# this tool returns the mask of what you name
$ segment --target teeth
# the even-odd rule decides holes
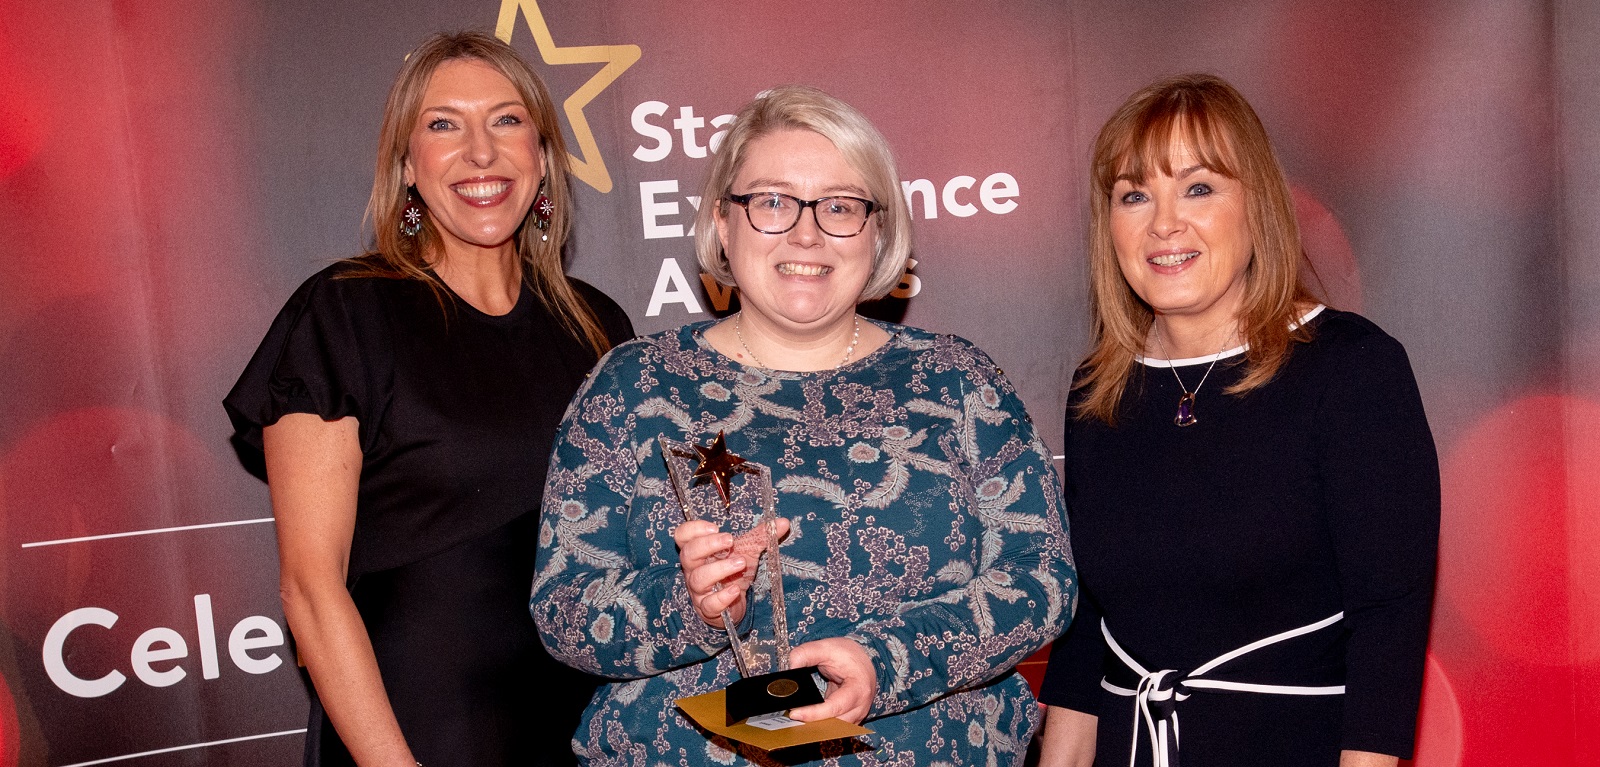
[[[831,267],[816,265],[798,264],[785,262],[778,265],[777,269],[780,273],[785,275],[818,276],[824,275],[832,271]]]
[[[1161,266],[1175,266],[1185,262],[1198,255],[1198,251],[1185,253],[1164,255],[1155,257],[1149,259],[1150,263]]]
[[[469,183],[457,184],[452,187],[455,192],[465,197],[483,199],[489,198],[504,192],[509,186],[509,182],[504,181]]]

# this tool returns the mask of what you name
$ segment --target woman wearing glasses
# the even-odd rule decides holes
[[[868,723],[872,736],[783,751],[783,762],[1020,763],[1036,725],[1037,705],[1014,665],[1055,637],[1071,614],[1074,579],[1054,471],[1013,388],[986,355],[961,339],[860,318],[856,303],[882,296],[899,281],[909,249],[909,225],[892,159],[883,139],[858,111],[815,89],[791,86],[769,91],[741,110],[714,161],[697,224],[701,267],[740,294],[739,313],[626,343],[607,356],[570,409],[558,438],[547,485],[532,610],[551,654],[578,668],[616,680],[596,694],[576,737],[580,757],[596,764],[619,764],[644,754],[669,763],[735,763],[737,746],[700,731],[673,706],[676,699],[721,688],[740,677],[722,622],[772,626],[771,600],[749,597],[758,562],[734,549],[731,534],[706,521],[684,522],[657,437],[704,445],[723,435],[729,453],[770,468],[776,497],[793,668],[816,665],[828,683],[824,701],[789,712],[801,722],[833,717]],[[742,756],[768,764],[760,751]]]

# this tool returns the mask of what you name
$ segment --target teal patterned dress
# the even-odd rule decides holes
[[[795,374],[744,366],[715,351],[701,336],[709,321],[625,343],[608,354],[569,408],[557,439],[546,488],[531,609],[549,652],[569,665],[613,679],[596,693],[573,740],[579,758],[591,765],[642,767],[709,764],[1020,765],[1040,716],[1033,696],[1014,666],[1060,634],[1072,615],[1077,590],[1057,476],[1013,387],[985,354],[961,338],[882,323],[892,338],[876,352],[836,370]],[[876,668],[878,692],[866,723],[873,735],[769,754],[710,736],[675,709],[674,700],[724,687],[739,677],[725,634],[703,623],[689,602],[671,532],[682,520],[656,437],[706,444],[721,430],[730,451],[771,468],[779,513],[793,522],[781,549],[787,617],[794,644],[842,635],[862,644]],[[772,625],[760,573],[748,622]]]

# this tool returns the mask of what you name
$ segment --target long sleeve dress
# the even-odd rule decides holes
[[[509,314],[488,316],[452,295],[438,296],[422,281],[350,276],[350,266],[341,262],[312,277],[291,296],[224,404],[243,443],[260,451],[262,430],[288,413],[313,413],[328,421],[348,416],[358,419],[362,463],[347,583],[370,638],[393,712],[414,754],[428,767],[479,767],[572,764],[566,746],[594,683],[547,656],[524,606],[533,571],[533,553],[546,461],[561,413],[597,358],[564,329],[527,285]],[[353,763],[313,691],[305,763],[314,767]],[[615,342],[632,336],[627,316],[593,287],[573,282]]]
[[[983,353],[959,338],[885,324],[891,340],[867,357],[829,372],[787,373],[742,366],[717,352],[701,336],[707,322],[620,345],[606,358],[569,409],[556,445],[546,491],[532,610],[550,653],[568,664],[614,680],[596,693],[574,742],[581,758],[594,765],[717,764],[1020,764],[1038,720],[1034,697],[1013,666],[1057,635],[1073,613],[1075,578],[1052,464],[1011,385]],[[683,520],[656,437],[706,444],[722,431],[731,452],[771,468],[777,513],[793,523],[781,548],[787,621],[795,643],[846,636],[864,646],[877,672],[877,695],[866,723],[874,735],[766,754],[700,732],[674,705],[675,699],[718,689],[739,678],[724,633],[703,623],[689,602],[671,532]],[[771,602],[757,594],[748,623],[771,626]]]
[[[1341,748],[1407,756],[1412,750],[1429,623],[1440,511],[1437,456],[1409,364],[1400,344],[1358,315],[1324,309],[1306,320],[1314,340],[1293,344],[1286,364],[1271,382],[1241,397],[1222,393],[1242,375],[1242,347],[1222,359],[1197,397],[1194,426],[1178,427],[1173,421],[1181,392],[1169,366],[1194,386],[1211,360],[1141,361],[1128,385],[1115,425],[1067,416],[1065,491],[1085,597],[1076,623],[1054,648],[1040,698],[1046,703],[1099,716],[1096,765],[1127,765],[1134,749],[1140,765],[1152,764],[1151,733],[1164,725],[1184,767],[1256,765],[1335,767]],[[1171,704],[1174,723],[1154,700],[1145,724],[1137,700],[1141,677],[1110,642],[1146,672],[1174,671],[1147,689],[1184,695]],[[1306,631],[1214,664],[1227,653],[1296,629]],[[1269,685],[1269,691],[1207,685]]]

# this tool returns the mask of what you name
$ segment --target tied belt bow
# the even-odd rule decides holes
[[[1153,755],[1153,767],[1178,767],[1179,733],[1178,703],[1190,697],[1191,691],[1215,690],[1292,695],[1335,695],[1345,693],[1344,685],[1302,686],[1243,683],[1202,678],[1206,674],[1234,659],[1261,648],[1335,625],[1344,618],[1341,612],[1320,621],[1277,634],[1225,653],[1187,673],[1169,669],[1149,671],[1136,661],[1114,640],[1103,618],[1101,622],[1101,630],[1108,646],[1127,668],[1139,677],[1136,688],[1130,689],[1116,685],[1103,678],[1100,685],[1111,693],[1135,699],[1133,737],[1130,753],[1130,767],[1136,765],[1141,729],[1147,735]]]

